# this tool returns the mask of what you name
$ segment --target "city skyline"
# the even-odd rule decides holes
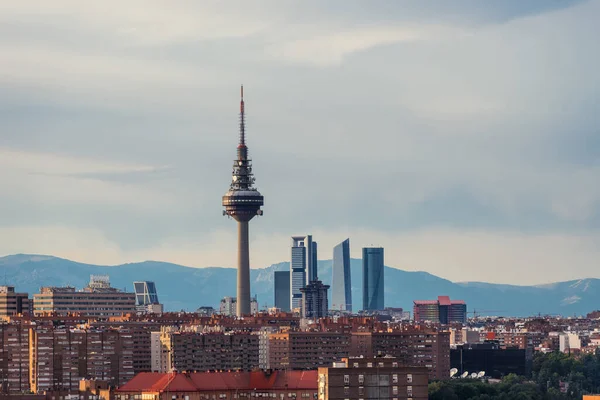
[[[86,6],[67,0],[42,4],[19,2],[0,5],[4,36],[0,39],[7,61],[0,64],[0,102],[4,111],[0,127],[1,200],[0,254],[38,253],[98,264],[116,264],[153,259],[200,267],[236,265],[234,228],[220,214],[219,198],[229,177],[232,137],[238,125],[230,109],[240,83],[245,82],[252,107],[249,128],[260,191],[269,194],[268,218],[253,223],[251,266],[263,267],[289,259],[289,236],[296,232],[311,232],[326,252],[346,236],[353,240],[352,258],[360,258],[360,248],[372,244],[386,248],[386,264],[403,270],[428,272],[448,279],[523,284],[536,284],[599,276],[600,205],[597,124],[593,103],[600,84],[595,71],[598,1],[527,2],[510,1],[494,4],[466,1],[428,6],[387,1],[366,11],[354,0],[342,5],[310,1],[297,8],[278,2],[236,3],[236,7],[200,4],[179,7],[165,2],[119,4],[117,14],[100,5]]]

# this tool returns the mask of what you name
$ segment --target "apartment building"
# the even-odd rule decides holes
[[[0,317],[24,314],[30,314],[32,305],[27,293],[17,293],[14,286],[0,286]]]
[[[5,390],[9,393],[20,393],[29,391],[29,323],[11,323],[9,324],[0,324],[0,381],[6,385]]]
[[[163,329],[160,336],[161,346],[157,357],[162,361],[156,361],[156,365],[161,364],[161,372],[168,372],[172,370],[183,371],[216,371],[239,370],[248,371],[259,367],[259,335],[246,332],[203,332],[175,331],[171,329]]]
[[[71,314],[78,314],[95,317],[102,319],[136,312],[135,304],[136,298],[134,293],[123,292],[110,286],[109,280],[107,276],[98,276],[92,275],[88,286],[80,291],[76,291],[75,287],[42,287],[39,294],[34,294],[33,305],[33,312],[35,316],[40,316],[50,314],[65,316]]]
[[[269,337],[269,353],[270,367],[274,369],[314,369],[331,365],[334,361],[338,361],[348,356],[350,348],[350,339],[351,335],[348,333],[326,332],[287,332],[272,334]]]
[[[333,400],[358,399],[369,400],[374,399],[383,400],[387,399],[392,400],[404,399],[417,400],[428,400],[428,369],[423,367],[410,367],[402,366],[394,357],[360,358],[345,359],[341,362],[334,363],[332,367],[323,367],[318,369],[318,400]]]

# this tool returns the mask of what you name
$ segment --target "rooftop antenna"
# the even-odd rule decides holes
[[[243,85],[241,85],[240,90],[241,101],[240,102],[240,141],[239,146],[245,146],[245,110],[244,101],[243,94],[244,96],[243,89]]]

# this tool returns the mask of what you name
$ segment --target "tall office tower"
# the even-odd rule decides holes
[[[384,310],[384,248],[363,248],[362,254],[363,268],[363,310]]]
[[[302,318],[312,318],[317,319],[326,317],[328,312],[328,301],[327,290],[329,289],[329,285],[324,285],[320,280],[314,280],[300,290],[302,294]]]
[[[450,300],[449,296],[438,296],[438,300],[415,300],[413,308],[414,321],[427,321],[438,322],[443,324],[447,324],[455,322],[465,323],[467,320],[467,308],[466,303],[462,300]]]
[[[242,85],[241,91],[240,114],[240,126],[239,143],[237,149],[237,158],[234,160],[231,185],[229,190],[222,198],[222,204],[225,208],[222,214],[234,218],[238,223],[238,260],[237,283],[237,308],[235,313],[239,316],[251,314],[250,295],[249,235],[249,222],[255,215],[262,215],[261,207],[264,203],[264,198],[254,187],[255,179],[252,172],[252,162],[248,155],[248,149],[245,142],[245,114]]]
[[[332,310],[352,311],[351,275],[349,238],[334,247],[333,252],[332,281]]]
[[[305,236],[292,236],[291,261],[291,268],[290,285],[291,289],[290,298],[290,305],[291,309],[300,308],[302,296],[300,289],[313,280],[317,280],[317,244],[312,239],[312,235]]]
[[[274,271],[274,306],[282,311],[289,312],[290,310],[290,271]]]
[[[163,310],[163,305],[159,303],[156,287],[155,283],[150,281],[138,281],[133,283],[136,296],[136,310],[140,313],[145,313],[162,314]]]

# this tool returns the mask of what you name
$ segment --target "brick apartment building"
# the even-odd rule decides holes
[[[4,389],[11,393],[19,393],[29,391],[29,323],[13,323],[11,324],[0,324],[0,381],[8,386]]]
[[[428,370],[424,367],[403,367],[394,357],[360,358],[345,359],[341,362],[336,363],[331,367],[323,367],[318,369],[318,400],[373,399],[382,399],[396,400],[400,399],[423,400],[428,399]]]
[[[161,372],[168,372],[172,369],[179,371],[216,371],[239,370],[248,371],[259,367],[259,335],[248,332],[211,332],[207,333],[199,332],[174,331],[166,329],[161,332],[160,339],[161,348],[159,349],[161,358],[166,359],[162,363]]]
[[[121,330],[112,329],[108,330],[74,329],[55,329],[51,326],[34,326],[29,331],[29,344],[28,348],[29,362],[29,384],[32,391],[41,392],[51,389],[73,391],[79,389],[79,381],[84,378],[107,382],[114,386],[124,384],[134,376],[133,363],[133,342],[131,333],[125,329]]]
[[[327,366],[348,356],[350,348],[350,339],[351,335],[347,333],[325,332],[288,332],[272,334],[269,337],[269,355],[270,367],[274,369],[281,369],[304,370]]]
[[[426,367],[430,370],[430,379],[447,379],[450,368],[450,333],[424,330],[410,330],[405,331],[379,332],[357,332],[352,334],[350,356],[355,357],[369,357],[389,355],[396,358],[402,365]]]

